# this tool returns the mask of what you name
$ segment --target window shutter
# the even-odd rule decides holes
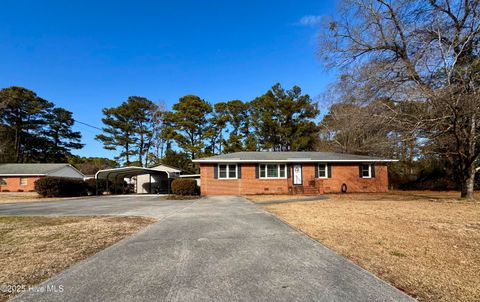
[[[286,166],[287,170],[287,178],[291,178],[291,164],[287,164]]]
[[[327,164],[327,177],[330,178],[332,177],[332,168],[330,164]]]
[[[214,179],[218,179],[218,164],[214,164]]]
[[[362,164],[360,164],[359,167],[359,177],[362,178],[363,177],[362,172]]]
[[[241,164],[239,164],[241,163],[237,164],[237,178],[240,179],[241,179]]]
[[[315,165],[315,174],[314,178],[318,178],[319,176],[319,165],[317,162]]]
[[[375,164],[372,164],[371,167],[371,177],[374,178],[375,176]]]
[[[255,171],[256,178],[259,178],[260,170],[259,172],[260,169],[259,164],[256,164],[256,169],[255,167],[256,171],[255,169],[256,173]]]

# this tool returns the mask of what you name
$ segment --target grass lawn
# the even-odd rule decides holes
[[[0,265],[1,269],[0,280],[2,287],[0,294],[0,301],[5,301],[13,296],[5,292],[5,285],[22,285],[29,286],[37,284],[62,271],[73,264],[90,256],[124,238],[140,230],[155,221],[151,218],[137,217],[11,217],[0,216]]]
[[[329,247],[371,272],[422,301],[480,301],[480,202],[459,202],[459,192],[401,192],[395,191],[387,194],[356,194],[330,195],[330,199],[314,202],[303,202],[269,205],[264,208]],[[259,203],[273,199],[267,196],[248,196],[252,200]]]
[[[44,198],[39,195],[35,192],[0,192],[0,204],[5,203],[9,203],[30,202],[37,202],[53,200],[62,200],[72,198],[72,197],[63,197],[53,198]]]

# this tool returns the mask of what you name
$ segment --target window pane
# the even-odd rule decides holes
[[[278,165],[269,164],[268,166],[267,164],[267,177],[278,177]]]
[[[27,185],[27,178],[22,177],[21,179],[20,177],[20,185],[25,186]]]
[[[370,173],[369,166],[367,163],[366,165],[362,165],[362,176],[365,177],[370,177]]]
[[[320,164],[318,169],[319,175],[317,176],[322,177],[326,177],[326,165],[324,164]]]
[[[265,165],[260,165],[260,177],[266,177],[266,170]]]
[[[234,178],[238,177],[236,175],[236,165],[232,164],[234,165],[229,165],[229,178]]]
[[[219,165],[219,178],[226,178],[227,176],[227,166],[225,165]]]
[[[281,178],[285,177],[285,165],[280,165],[280,177],[283,177]]]

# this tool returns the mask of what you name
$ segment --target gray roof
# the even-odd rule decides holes
[[[237,152],[235,153],[223,154],[194,160],[194,162],[204,163],[225,162],[271,162],[275,161],[282,162],[308,162],[312,161],[319,162],[391,162],[397,160],[385,159],[377,157],[329,152]]]
[[[67,166],[71,166],[67,163],[8,163],[6,164],[0,164],[0,175],[46,175],[50,173],[58,170]]]

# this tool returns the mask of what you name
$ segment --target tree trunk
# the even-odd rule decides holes
[[[469,199],[470,200],[474,199],[474,187],[476,170],[474,166],[472,164],[471,166],[468,170],[466,177],[462,180],[461,189],[461,198]]]
[[[129,145],[127,142],[125,146],[126,154],[126,166],[129,166],[130,165],[129,154]]]
[[[144,140],[143,135],[141,135],[139,147],[138,145],[138,149],[139,150],[138,157],[140,166],[144,165],[143,164],[143,157],[144,153],[143,155],[144,149]]]
[[[477,147],[476,145],[477,141],[477,130],[476,115],[472,114],[471,118],[469,135],[468,140],[468,154],[472,156],[471,160],[465,168],[465,173],[462,182],[461,198],[464,198],[470,200],[474,199],[474,193],[475,175],[477,171],[476,166],[475,168],[475,163],[478,159],[478,155],[475,154]]]

